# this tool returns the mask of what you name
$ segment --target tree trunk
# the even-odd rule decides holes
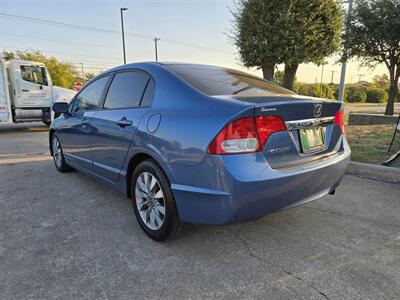
[[[398,92],[398,83],[400,75],[400,69],[398,65],[396,72],[394,72],[394,69],[390,71],[390,84],[388,101],[386,107],[385,111],[385,115],[393,115],[394,113],[394,104],[396,100]]]
[[[398,91],[398,79],[396,80],[391,80],[390,84],[388,101],[386,107],[385,111],[385,115],[393,115],[394,113],[394,103],[395,103]]]
[[[263,74],[263,78],[270,81],[273,81],[275,66],[274,64],[264,64],[261,66]]]
[[[297,64],[294,64],[290,65],[285,65],[284,74],[284,81],[283,86],[288,89],[292,91],[293,91],[294,83],[297,70],[299,65]]]

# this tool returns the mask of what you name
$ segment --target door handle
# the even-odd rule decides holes
[[[22,88],[22,92],[29,92],[29,90],[23,89]]]
[[[87,119],[82,119],[81,124],[84,126],[88,124],[88,123]]]
[[[126,117],[125,117],[121,118],[121,119],[117,121],[117,125],[121,127],[131,126],[134,123],[130,120],[126,119]]]

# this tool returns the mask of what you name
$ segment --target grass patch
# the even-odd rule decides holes
[[[393,125],[368,125],[364,126],[348,125],[346,127],[346,136],[352,150],[351,159],[355,161],[377,164],[381,164],[400,149],[400,134],[397,134],[396,139],[393,145],[390,153],[387,152],[395,127],[394,123]]]

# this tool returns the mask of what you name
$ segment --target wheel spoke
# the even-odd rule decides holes
[[[165,207],[160,205],[156,205],[155,208],[156,210],[164,216],[165,216]]]
[[[156,224],[161,224],[163,223],[163,219],[160,214],[158,210],[154,207],[153,211],[154,217],[155,215],[155,221],[158,223]]]
[[[140,198],[145,199],[147,197],[147,193],[143,191],[140,187],[141,186],[137,186],[135,191],[136,195],[138,195]]]
[[[143,221],[146,222],[145,219],[146,221],[146,211],[144,210],[139,210],[139,213]]]
[[[150,222],[153,227],[157,227],[156,216],[154,209],[151,209],[150,216]]]
[[[154,176],[150,175],[151,177],[149,188],[150,189],[148,190],[152,192],[154,187],[156,186],[157,180]]]
[[[144,183],[144,178],[143,174],[141,175],[140,175],[137,181],[137,183],[140,187],[142,191],[147,193],[148,192],[146,186],[145,181]]]
[[[149,191],[151,190],[150,187],[152,174],[151,176],[150,174],[146,172],[145,175],[146,176],[145,179],[146,177],[145,184],[148,192]]]
[[[161,189],[161,187],[156,194],[154,196],[155,199],[159,199],[163,198],[163,193]]]

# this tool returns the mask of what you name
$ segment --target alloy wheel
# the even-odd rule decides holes
[[[53,155],[55,163],[57,167],[61,168],[62,164],[62,153],[61,146],[59,142],[57,137],[54,137],[53,140]]]
[[[163,225],[165,220],[166,210],[163,192],[159,183],[155,176],[148,172],[142,172],[138,177],[136,181],[135,190],[135,198],[138,211],[142,221],[149,229],[154,230],[159,230]]]

